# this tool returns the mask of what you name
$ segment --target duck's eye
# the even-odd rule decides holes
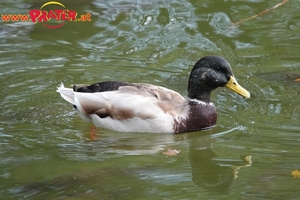
[[[224,69],[220,67],[218,67],[217,70],[217,72],[222,73],[226,73],[226,71],[224,71]]]

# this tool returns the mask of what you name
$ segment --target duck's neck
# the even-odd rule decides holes
[[[187,96],[191,99],[195,99],[208,103],[210,102],[210,98],[211,90],[206,90],[196,91],[190,90],[192,91],[189,91]]]

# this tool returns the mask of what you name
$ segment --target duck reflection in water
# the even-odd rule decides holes
[[[191,165],[192,171],[192,180],[197,186],[202,187],[208,190],[216,192],[225,192],[231,189],[233,186],[237,177],[238,171],[241,167],[246,167],[251,166],[252,161],[250,155],[242,156],[238,159],[233,159],[221,158],[212,150],[213,144],[213,138],[209,135],[202,138],[196,140],[194,139],[190,139],[189,160]]]
[[[178,175],[178,171],[173,171],[173,162],[168,164],[169,158],[166,162],[154,165],[151,163],[144,166],[129,166],[102,167],[99,169],[85,169],[58,176],[50,179],[23,184],[18,183],[12,193],[18,197],[26,197],[30,198],[39,197],[47,197],[51,194],[54,197],[61,197],[61,195],[83,198],[93,198],[98,199],[99,195],[109,197],[105,199],[124,199],[124,197],[130,197],[134,195],[135,199],[143,199],[145,194],[151,188],[157,192],[164,193],[169,183],[174,183],[174,185],[169,185],[169,187],[182,184],[182,178],[174,179],[174,175]],[[179,176],[188,177],[187,182],[193,181],[197,186],[201,187],[213,192],[226,192],[234,185],[239,168],[251,165],[251,156],[245,156],[240,159],[228,159],[219,157],[213,150],[213,145],[215,138],[212,138],[211,131],[205,131],[209,134],[199,137],[199,133],[193,132],[187,134],[169,135],[163,135],[157,136],[157,140],[164,142],[160,142],[146,139],[142,141],[138,140],[146,145],[149,144],[151,151],[141,151],[141,146],[130,143],[135,140],[128,135],[128,139],[123,135],[116,140],[118,134],[99,140],[94,142],[93,146],[107,144],[109,140],[111,145],[106,145],[107,149],[111,149],[110,155],[114,154],[118,157],[119,154],[126,152],[127,155],[134,155],[142,156],[162,153],[162,145],[152,145],[155,144],[172,144],[177,141],[182,141],[187,142],[189,152],[188,157],[191,166],[192,181],[189,177],[189,173],[182,172]],[[112,163],[108,165],[109,160],[106,161],[108,166],[114,166],[116,161],[110,157]],[[185,149],[178,149],[178,154],[183,154]],[[169,146],[164,145],[165,151]],[[122,146],[114,144],[124,144]],[[128,161],[130,161],[129,156],[127,156]],[[137,157],[133,156],[134,161]],[[153,150],[154,146],[158,147]]]

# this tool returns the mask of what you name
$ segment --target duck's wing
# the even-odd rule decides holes
[[[137,93],[139,93],[144,96],[155,100],[152,101],[164,112],[170,114],[174,117],[175,116],[179,116],[184,113],[183,112],[183,108],[184,110],[187,102],[185,98],[177,92],[163,87],[150,84],[142,83],[137,83],[132,85],[138,89]],[[130,87],[123,87],[124,91]]]

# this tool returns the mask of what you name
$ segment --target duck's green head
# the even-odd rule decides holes
[[[209,97],[212,90],[216,89],[218,87],[226,87],[243,96],[249,99],[250,93],[245,89],[239,85],[235,78],[230,65],[225,59],[219,56],[205,56],[199,60],[194,66],[191,72],[189,80],[188,89],[188,98],[194,98],[205,101],[210,101]]]

